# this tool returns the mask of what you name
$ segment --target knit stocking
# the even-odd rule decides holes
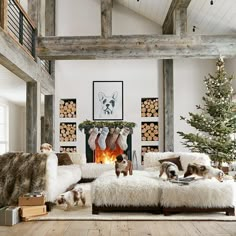
[[[118,145],[119,145],[122,150],[126,150],[128,148],[127,141],[127,137],[130,132],[130,129],[126,127],[124,127],[120,132],[120,134],[117,140]]]
[[[88,138],[88,143],[91,149],[94,150],[96,149],[96,145],[95,143],[98,133],[98,128],[95,128],[91,129],[89,133],[90,133],[89,140]]]
[[[110,145],[113,134],[115,130],[115,128],[110,128],[109,133],[106,139],[106,146],[110,148]]]
[[[116,141],[118,137],[120,132],[120,128],[117,127],[114,131],[109,140],[108,147],[111,149],[109,150],[114,150],[116,147]]]
[[[98,143],[101,150],[105,150],[106,148],[106,139],[109,132],[109,131],[108,127],[103,127],[100,135],[98,139]]]

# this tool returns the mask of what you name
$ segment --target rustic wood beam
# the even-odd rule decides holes
[[[12,72],[20,78],[27,82],[31,82],[35,81],[40,82],[42,94],[54,94],[54,83],[51,78],[49,74],[43,69],[40,64],[35,62],[33,57],[28,54],[22,47],[20,44],[19,44],[0,27],[0,64],[1,64]]]
[[[45,1],[45,35],[48,36],[54,36],[55,34],[55,9],[56,5],[55,4],[55,0],[49,0]],[[55,61],[51,61],[51,75],[52,79],[55,79]]]
[[[101,0],[101,35],[103,38],[107,38],[112,36],[112,0]]]
[[[164,110],[163,114],[164,118],[164,137],[163,141],[164,147],[164,151],[174,151],[174,106],[173,99],[174,101],[173,86],[173,60],[171,59],[165,59],[167,60],[163,60],[163,92]]]
[[[54,96],[52,95],[47,95],[45,96],[44,113],[44,141],[54,146],[54,116],[55,112],[54,105]]]
[[[38,121],[39,107],[38,102],[39,92],[38,83],[36,82],[27,82],[26,91],[27,94],[26,99],[26,152],[33,153],[37,152],[38,148],[39,148],[38,131],[38,126],[39,128]]]
[[[175,10],[174,21],[174,26],[173,24],[174,30],[173,28],[174,34],[179,35],[185,34],[187,31],[187,8],[179,8],[181,9],[177,9]]]
[[[168,11],[167,15],[165,19],[162,27],[163,31],[163,34],[173,34],[174,32],[174,25],[173,18],[175,10],[180,9],[187,9],[191,1],[192,0],[172,0],[171,4]]]
[[[164,59],[187,58],[216,58],[223,54],[226,57],[236,57],[236,35],[214,35],[188,36],[166,35],[133,35],[131,36],[112,36],[111,38],[105,39],[96,36],[84,37],[39,37],[37,45],[37,54],[41,59],[56,60],[83,59],[101,59],[134,58],[153,58]]]
[[[37,29],[39,35],[40,33],[41,35],[41,21],[40,17],[41,5],[41,0],[31,0],[29,1],[28,2],[28,13],[29,17],[33,22]]]
[[[0,3],[0,26],[4,29],[6,30],[7,28],[7,12],[8,0],[1,0]]]

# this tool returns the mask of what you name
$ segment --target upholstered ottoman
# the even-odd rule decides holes
[[[161,213],[159,204],[161,195],[161,187],[162,181],[158,181],[156,176],[154,176],[150,173],[143,171],[134,170],[133,175],[124,177],[122,174],[118,179],[114,171],[108,171],[103,174],[95,180],[92,184],[91,192],[92,204],[92,213],[97,214],[101,211],[127,211]]]
[[[168,215],[173,212],[226,212],[226,215],[235,215],[234,208],[234,196],[235,192],[234,187],[235,183],[231,180],[227,180],[223,182],[219,182],[218,180],[214,179],[200,179],[194,182],[193,182],[188,185],[180,185],[172,183],[166,181],[162,188],[162,194],[160,202],[163,209],[164,215]]]

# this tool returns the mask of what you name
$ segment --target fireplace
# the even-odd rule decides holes
[[[98,138],[97,139],[95,143],[96,143],[96,149],[93,151],[90,147],[88,143],[89,137],[91,135],[87,134],[85,135],[86,141],[86,154],[87,162],[90,163],[92,162],[105,164],[112,163],[113,163],[118,155],[121,154],[125,153],[128,157],[129,160],[132,160],[132,134],[129,134],[127,137],[127,143],[128,147],[125,151],[121,149],[117,143],[116,142],[116,147],[114,150],[110,150],[110,148],[106,146],[106,148],[105,150],[101,150],[97,142]]]

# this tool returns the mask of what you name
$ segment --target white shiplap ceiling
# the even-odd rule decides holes
[[[236,34],[236,0],[213,0],[213,5],[210,4],[210,0],[192,0],[188,8],[188,30],[187,28],[189,34]],[[162,26],[172,0],[115,0],[113,0],[134,11],[139,14],[144,16]],[[197,27],[195,32],[192,31],[194,25]]]

